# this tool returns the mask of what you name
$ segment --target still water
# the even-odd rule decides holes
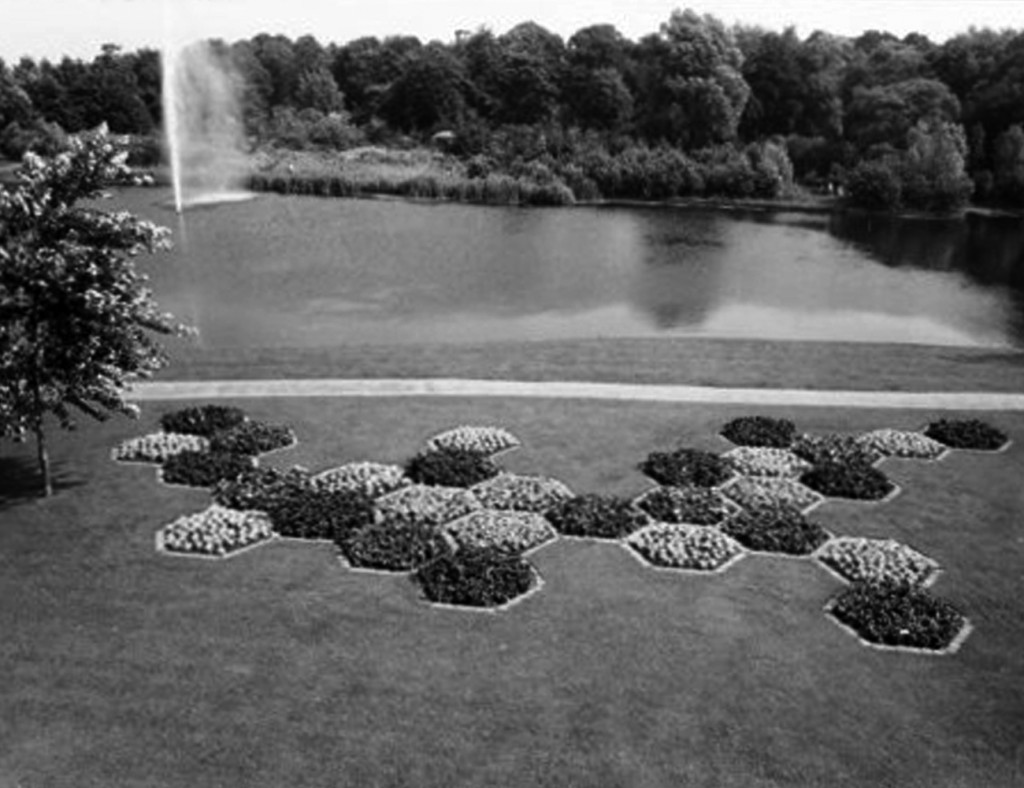
[[[174,229],[175,251],[142,261],[161,308],[198,327],[205,347],[323,346],[353,343],[468,342],[567,338],[687,336],[901,342],[967,346],[1024,347],[1024,220],[971,217],[961,221],[915,220],[872,216],[708,211],[654,207],[531,209],[262,195],[252,200],[193,209],[180,218],[167,208],[169,193],[139,189],[118,195],[116,203]]]

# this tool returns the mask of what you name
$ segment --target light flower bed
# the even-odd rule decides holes
[[[720,494],[717,490],[699,487],[657,487],[643,494],[636,499],[635,504],[653,519],[665,523],[685,523],[703,526],[714,526],[737,513],[738,507]]]
[[[112,450],[112,459],[124,462],[136,462],[159,463],[184,451],[203,452],[209,449],[210,444],[208,439],[198,435],[158,432],[125,440]]]
[[[433,450],[447,448],[467,450],[489,455],[520,446],[521,442],[517,437],[503,428],[491,426],[476,426],[462,425],[436,435],[427,440],[427,448]]]
[[[573,497],[573,492],[564,483],[552,478],[537,476],[526,476],[509,473],[503,473],[491,479],[474,486],[472,490],[484,508],[542,513],[560,503]]]
[[[172,552],[222,557],[273,537],[271,523],[263,512],[233,510],[214,504],[199,513],[181,517],[159,531],[157,537],[158,543],[162,549]]]
[[[373,462],[353,462],[319,473],[312,478],[316,488],[332,491],[346,491],[359,492],[373,499],[412,484],[400,466]]]
[[[787,449],[764,447],[751,447],[741,446],[727,452],[724,456],[735,471],[744,476],[795,478],[810,468],[811,464]]]
[[[751,511],[787,506],[803,511],[822,501],[823,497],[793,479],[763,477],[759,478],[747,477],[740,477],[722,489],[723,494],[742,507]]]
[[[375,505],[380,516],[386,519],[391,519],[422,523],[436,526],[465,515],[481,507],[481,503],[471,491],[461,488],[421,485],[409,485],[378,499]]]
[[[684,524],[654,523],[633,533],[626,540],[627,544],[649,562],[657,566],[705,571],[714,571],[742,553],[742,547],[731,538],[714,529]]]
[[[947,451],[947,447],[937,441],[918,432],[889,429],[880,429],[860,435],[857,441],[872,451],[885,456],[913,459],[935,460]]]
[[[924,584],[933,576],[938,567],[936,562],[909,547],[891,539],[883,540],[854,537],[839,537],[831,540],[822,547],[817,554],[820,561],[851,582],[864,581],[890,581],[917,586]]]
[[[554,539],[556,534],[550,523],[542,516],[533,512],[507,511],[484,509],[469,514],[444,526],[444,530],[453,540],[459,549],[481,549],[492,548],[506,554],[519,554]]]

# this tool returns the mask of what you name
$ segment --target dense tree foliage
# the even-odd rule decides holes
[[[657,30],[632,42],[609,23],[585,26],[566,40],[532,21],[498,34],[486,29],[458,32],[453,42],[423,42],[414,36],[364,37],[342,44],[266,33],[214,48],[238,73],[247,132],[255,145],[338,148],[367,142],[404,145],[427,141],[440,130],[454,132],[458,155],[491,157],[478,167],[512,164],[545,168],[576,188],[614,186],[607,157],[646,169],[651,158],[677,162],[670,180],[689,179],[696,192],[709,174],[692,164],[729,162],[732,169],[756,168],[769,149],[775,162],[783,151],[797,180],[812,186],[845,185],[858,169],[859,194],[901,191],[900,202],[927,183],[957,184],[949,193],[965,198],[965,171],[978,198],[1024,203],[1020,129],[1024,124],[1024,32],[970,29],[940,44],[916,33],[901,38],[877,29],[851,39],[816,31],[802,40],[792,28],[778,32],[742,26],[728,28],[712,16],[675,10]],[[65,135],[106,122],[114,132],[155,136],[161,123],[159,55],[153,49],[126,53],[109,44],[90,63],[77,60],[0,62],[0,154],[18,159],[25,150],[58,151]],[[941,161],[951,169],[940,178],[909,176],[909,162]],[[922,127],[941,138],[943,154],[922,155]],[[676,188],[642,179],[644,193],[674,192]],[[747,182],[734,192],[762,192]],[[924,202],[947,205],[946,196]],[[518,147],[500,150],[503,141]]]

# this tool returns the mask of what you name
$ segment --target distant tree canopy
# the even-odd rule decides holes
[[[912,129],[962,125],[966,169],[982,198],[1022,201],[1024,190],[1016,155],[1017,128],[1024,126],[1024,31],[970,29],[940,44],[916,32],[901,38],[877,29],[851,39],[817,31],[802,39],[792,27],[778,32],[740,25],[729,28],[713,16],[678,9],[656,30],[634,42],[608,23],[585,26],[566,39],[529,20],[499,34],[486,29],[459,32],[451,42],[424,42],[413,36],[363,37],[341,44],[267,33],[215,47],[238,73],[246,128],[254,144],[328,147],[370,142],[426,141],[440,130],[451,130],[475,152],[487,147],[483,139],[513,139],[502,129],[531,126],[551,140],[570,130],[598,135],[613,152],[628,145],[665,146],[688,154],[723,145],[737,148],[774,139],[787,152],[798,177],[812,182],[841,179],[864,161],[877,169],[908,152]],[[109,44],[90,62],[72,59],[0,62],[0,154],[16,159],[27,149],[57,149],[65,135],[106,122],[114,133],[156,134],[162,121],[159,53],[146,49],[127,53]]]

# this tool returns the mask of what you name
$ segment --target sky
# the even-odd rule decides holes
[[[693,0],[677,2],[670,0],[0,0],[0,56],[11,63],[23,55],[59,60],[64,54],[90,60],[107,41],[131,50],[145,46],[159,48],[167,41],[167,28],[176,31],[172,40],[214,37],[232,41],[262,32],[316,36],[321,43],[343,43],[364,35],[412,34],[424,40],[453,41],[456,29],[474,30],[484,25],[498,34],[521,22],[531,20],[567,38],[584,25],[611,23],[626,37],[635,40],[658,29],[674,8],[692,8],[700,13],[711,13],[728,24],[740,22],[777,30],[793,24],[802,38],[819,28],[840,35],[855,36],[868,29],[882,29],[900,36],[919,31],[938,43],[970,26],[1024,29],[1024,0]]]

